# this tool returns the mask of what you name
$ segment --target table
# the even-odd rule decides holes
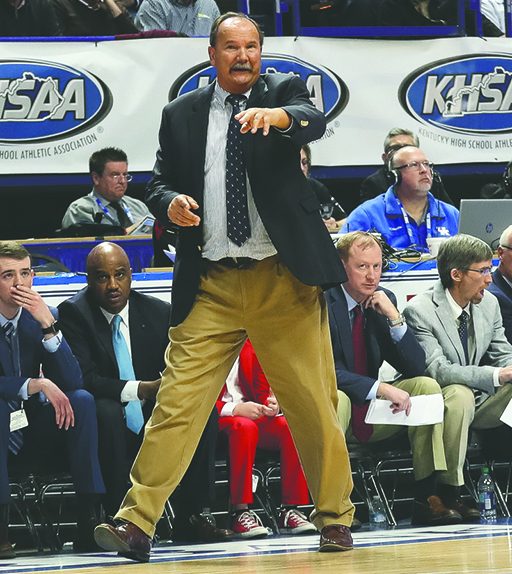
[[[140,272],[151,266],[153,252],[152,237],[147,235],[136,235],[132,236],[116,236],[104,238],[87,237],[81,238],[55,238],[19,240],[34,258],[37,264],[37,254],[51,257],[59,261],[71,271],[77,273],[86,271],[86,258],[91,249],[103,241],[111,241],[121,246],[127,252],[133,272]]]

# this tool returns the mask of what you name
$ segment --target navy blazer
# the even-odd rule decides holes
[[[384,359],[406,378],[424,375],[425,369],[425,354],[409,327],[402,339],[397,344],[392,339],[386,317],[369,308],[365,312],[365,335],[367,351],[368,371],[368,376],[360,375],[353,372],[354,364],[354,356],[350,321],[346,297],[340,285],[330,289],[325,292],[328,309],[337,383],[338,388],[346,393],[354,403],[363,403],[372,387],[377,379],[379,369]],[[396,307],[396,298],[391,291],[378,287],[383,290]]]
[[[88,286],[59,305],[60,325],[77,357],[83,372],[85,388],[97,398],[108,398],[120,401],[120,395],[126,381],[121,381],[112,343],[112,333],[110,325],[91,295]],[[168,331],[170,323],[170,304],[150,296],[139,293],[132,289],[129,298],[129,322],[132,362],[137,380],[157,380],[165,366],[165,351],[168,344]]]
[[[78,363],[64,337],[58,349],[53,353],[46,351],[42,343],[43,337],[41,325],[33,317],[29,312],[23,309],[19,319],[17,329],[20,353],[21,376],[14,375],[9,348],[4,332],[0,328],[0,398],[7,400],[17,400],[20,389],[28,378],[39,378],[42,369],[43,376],[49,379],[54,383],[64,392],[80,389],[83,385],[82,374]],[[26,404],[27,412],[41,404],[36,393]],[[58,318],[57,309],[49,308],[56,319]]]
[[[261,76],[252,88],[247,107],[282,107],[293,119],[292,129],[285,134],[273,129],[264,137],[261,129],[255,134],[248,133],[243,135],[247,171],[256,207],[265,227],[282,261],[299,280],[308,285],[332,286],[346,279],[345,273],[319,212],[320,204],[301,171],[299,157],[301,145],[321,137],[325,130],[325,117],[311,103],[305,84],[294,76],[275,73]],[[163,111],[159,137],[160,147],[158,151],[152,179],[148,186],[146,200],[151,211],[164,225],[168,224],[167,209],[173,198],[180,194],[186,194],[194,198],[199,206],[197,213],[203,219],[204,167],[209,113],[214,83],[178,98],[166,106]],[[198,288],[201,271],[202,224],[197,227],[180,228],[176,247],[177,251],[173,280],[172,325],[178,324],[186,318],[193,304]]]
[[[503,320],[503,326],[505,329],[505,334],[508,341],[512,343],[512,287],[507,282],[498,268],[495,271],[492,276],[493,280],[489,287],[489,291],[497,297]]]

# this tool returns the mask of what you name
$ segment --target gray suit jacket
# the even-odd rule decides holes
[[[471,360],[471,365],[466,365],[463,349],[451,308],[440,280],[438,280],[432,289],[413,298],[404,310],[407,323],[413,331],[425,351],[427,368],[426,374],[436,379],[441,387],[453,384],[462,384],[491,396],[495,393],[493,378],[494,367],[503,367],[512,364],[512,346],[505,337],[500,310],[496,297],[487,291],[479,305],[472,304],[470,309],[475,333],[475,353]]]

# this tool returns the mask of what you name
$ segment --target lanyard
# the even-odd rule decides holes
[[[401,202],[396,195],[396,200],[401,210],[404,221],[409,239],[411,247],[416,247],[416,243],[414,239],[414,236],[412,228],[409,217]],[[426,220],[427,238],[432,238],[432,229],[431,216],[430,211],[427,211]]]
[[[111,214],[110,214],[105,205],[100,201],[98,197],[96,197],[95,200],[98,206],[102,211],[105,216],[114,224],[118,223]],[[119,202],[120,205],[123,210],[133,224],[133,218],[132,213],[129,207],[123,203]]]

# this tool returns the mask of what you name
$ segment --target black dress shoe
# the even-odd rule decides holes
[[[0,559],[12,559],[16,557],[16,554],[13,545],[11,545],[9,541],[5,541],[1,543],[0,544]]]
[[[139,562],[148,562],[150,557],[151,545],[151,539],[139,527],[132,523],[128,522],[122,522],[116,526],[112,526],[108,524],[101,524],[96,527],[94,533],[94,537],[97,544],[105,550],[112,551],[117,551],[120,555]]]
[[[353,542],[351,533],[349,527],[339,524],[332,524],[322,528],[320,538],[319,552],[331,552],[348,551],[353,549]]]
[[[461,498],[458,498],[454,500],[445,500],[445,505],[449,508],[454,510],[460,514],[462,518],[463,522],[476,522],[480,520],[480,513],[478,509],[469,506],[464,503]]]
[[[457,524],[462,522],[462,516],[456,510],[446,507],[439,496],[433,495],[428,498],[426,502],[421,502],[414,499],[413,506],[413,511],[411,521],[411,525],[416,526],[432,526]]]
[[[208,513],[192,514],[185,522],[181,522],[177,521],[173,528],[172,541],[189,542],[202,542],[207,543],[227,541],[234,537],[234,533],[230,530],[217,528],[215,518],[212,514]]]

